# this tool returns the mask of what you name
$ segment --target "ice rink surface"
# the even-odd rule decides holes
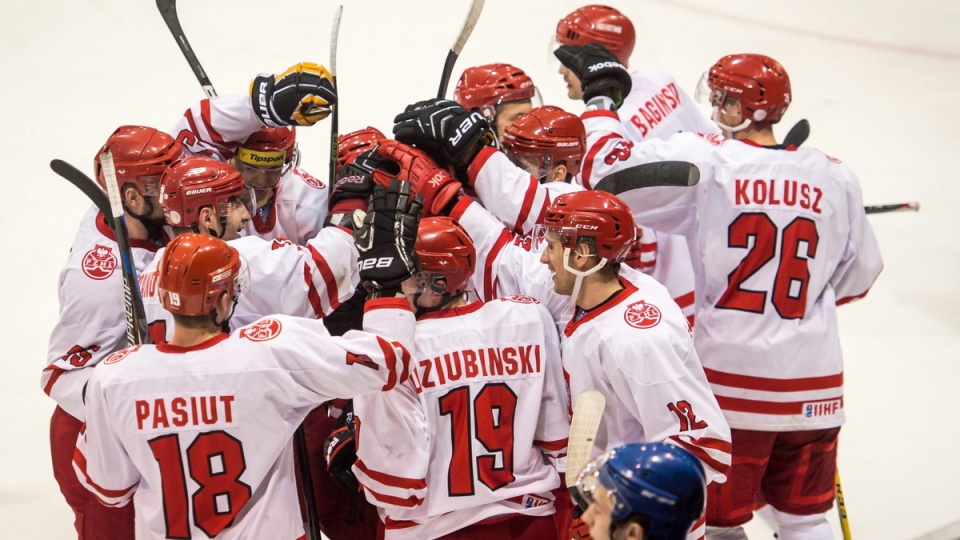
[[[707,3],[690,0],[610,0],[633,19],[639,36],[630,67],[667,70],[691,93],[701,73],[725,53],[758,52],[779,59],[791,75],[795,100],[778,130],[780,137],[800,118],[810,119],[813,131],[807,143],[845,161],[858,173],[867,204],[920,200],[922,211],[870,217],[884,253],[885,269],[867,299],[841,308],[841,328],[846,357],[846,402],[848,422],[841,433],[840,464],[853,534],[857,539],[913,539],[960,520],[960,391],[960,210],[960,131],[960,31],[960,3],[941,0],[764,2],[743,0]],[[3,538],[66,539],[72,536],[72,516],[53,481],[48,450],[48,420],[54,404],[38,387],[48,336],[58,314],[57,278],[88,200],[47,168],[50,159],[62,158],[89,172],[95,152],[118,124],[140,124],[167,129],[202,93],[151,0],[52,0],[28,3],[4,0],[0,25],[0,68],[3,74],[0,142],[6,189],[0,277],[3,310],[2,355],[8,371],[0,380],[0,528]],[[338,69],[342,133],[372,124],[389,133],[393,116],[407,104],[435,95],[443,61],[470,3],[466,0],[346,2],[341,30]],[[330,26],[336,3],[298,0],[276,2],[182,0],[179,14],[185,31],[220,95],[244,91],[257,72],[276,73],[301,60],[327,64]],[[576,0],[487,0],[486,8],[456,67],[451,87],[464,67],[493,62],[511,62],[531,74],[547,102],[578,113],[583,105],[569,101],[547,53],[557,19],[582,4]],[[298,130],[304,168],[326,179],[329,124]],[[770,531],[759,523],[750,525],[751,538],[772,538]]]

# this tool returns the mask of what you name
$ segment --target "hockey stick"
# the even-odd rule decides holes
[[[914,201],[914,202],[901,203],[881,205],[868,205],[864,206],[864,209],[867,214],[874,214],[901,211],[919,211],[920,206],[918,202]]]
[[[336,180],[336,166],[338,155],[338,118],[339,104],[334,104],[331,116],[330,154],[329,161],[329,177],[328,188],[331,193]],[[340,23],[344,6],[340,5],[337,9],[334,17],[330,41],[330,55],[329,70],[331,74],[334,87],[336,90],[337,84],[337,49]]]
[[[618,195],[626,191],[647,187],[668,186],[690,187],[696,185],[699,181],[700,175],[699,170],[694,164],[681,161],[665,161],[638,165],[617,171],[604,177],[596,184],[595,189]]]
[[[478,20],[484,6],[484,0],[472,0],[472,3],[461,30],[456,40],[447,55],[443,69],[441,80],[438,92],[438,99],[443,99],[445,95],[454,66],[459,55],[470,36]]]
[[[843,539],[844,540],[852,540],[844,498],[840,479],[839,470],[837,470],[835,474],[836,495],[836,499]]]
[[[785,146],[789,146],[791,145],[798,148],[806,141],[810,133],[810,125],[807,119],[800,119],[790,130],[784,139],[783,144]]]
[[[599,391],[592,389],[587,389],[579,395],[573,414],[568,441],[567,468],[565,474],[565,482],[580,510],[585,510],[589,504],[576,488],[579,474],[589,461],[605,406],[605,398]]]
[[[157,6],[167,26],[201,86],[208,98],[216,97],[217,93],[190,45],[181,27],[176,9],[176,0],[156,0]]]

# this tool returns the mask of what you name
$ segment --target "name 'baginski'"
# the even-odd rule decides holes
[[[797,180],[757,179],[735,179],[734,205],[767,205],[776,206],[780,205],[793,207],[798,206],[803,209],[812,211],[817,214],[821,213],[820,203],[823,195],[823,189]]]
[[[514,347],[466,349],[419,361],[419,368],[416,372],[418,391],[457,382],[462,380],[510,375],[540,373],[542,369],[540,345],[522,345]]]

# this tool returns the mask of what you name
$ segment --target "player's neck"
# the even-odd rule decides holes
[[[179,347],[193,347],[211,339],[222,333],[222,330],[212,323],[201,328],[186,327],[179,324],[175,326],[174,332],[172,337],[167,343]]]
[[[577,306],[584,310],[590,310],[604,302],[619,290],[623,288],[617,276],[602,272],[585,278],[576,302]]]
[[[734,138],[738,140],[748,140],[761,146],[775,146],[779,144],[773,133],[772,127],[768,125],[758,127],[751,126],[741,131],[734,133]]]
[[[125,212],[124,215],[128,238],[132,240],[149,240],[149,232],[140,220]]]

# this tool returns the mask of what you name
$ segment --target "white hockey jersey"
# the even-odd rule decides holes
[[[626,443],[666,440],[684,446],[704,463],[709,481],[724,482],[731,462],[730,431],[707,382],[685,318],[664,287],[645,274],[622,265],[620,274],[623,291],[575,320],[570,297],[556,294],[550,269],[539,261],[539,254],[530,250],[529,238],[516,237],[500,226],[494,217],[476,203],[463,198],[451,214],[471,236],[477,249],[478,272],[473,276],[478,289],[488,288],[501,295],[524,294],[538,299],[546,306],[562,332],[561,343],[564,370],[568,376],[573,405],[582,390],[593,388],[603,393],[607,401],[603,420],[596,441],[596,453]]]
[[[295,540],[304,536],[294,476],[292,436],[308,412],[320,403],[336,398],[351,398],[360,394],[389,390],[407,379],[415,320],[406,301],[379,299],[365,304],[364,331],[351,331],[340,337],[331,337],[321,322],[277,315],[187,349],[163,343],[125,349],[106,358],[91,377],[87,391],[87,419],[73,463],[80,481],[108,506],[122,506],[134,498],[137,539],[196,538]]]
[[[183,146],[186,155],[200,155],[226,161],[232,158],[239,145],[263,126],[253,110],[249,95],[245,93],[220,97],[215,100],[205,99],[188,109],[170,132]],[[244,230],[247,235],[254,235],[266,239],[287,238],[299,245],[303,245],[320,231],[327,213],[328,191],[326,183],[314,177],[295,165],[281,177],[279,186],[269,204],[253,215]]]
[[[360,279],[355,265],[358,257],[352,234],[344,228],[328,227],[302,247],[284,239],[268,241],[258,237],[243,237],[227,242],[237,249],[245,262],[250,275],[250,287],[240,296],[231,319],[231,328],[238,328],[269,314],[281,314],[310,318],[323,318],[352,296]],[[173,316],[160,305],[157,286],[158,278],[158,266],[163,252],[162,249],[140,275],[140,288],[152,342],[156,343],[170,339],[173,331]]]
[[[696,104],[670,74],[652,70],[639,70],[631,73],[632,89],[618,110],[624,129],[625,138],[634,142],[651,138],[664,139],[678,132],[687,132],[713,134],[721,135],[719,128],[701,113]]]
[[[646,188],[620,194],[634,211],[637,220],[687,237],[695,255],[697,311],[696,344],[712,387],[732,427],[774,431],[808,430],[840,426],[844,422],[842,357],[837,326],[836,306],[865,295],[883,267],[879,247],[864,212],[860,187],[854,173],[839,161],[814,149],[767,149],[747,142],[681,133],[665,141],[648,141],[635,145],[624,166],[660,160],[686,160],[699,166],[702,180],[693,188]],[[620,123],[611,117],[593,117],[589,131],[593,137],[620,130]],[[602,167],[596,171],[598,179],[606,173]]]
[[[561,485],[555,462],[565,457],[569,427],[569,405],[560,357],[559,342],[550,313],[532,297],[512,296],[485,303],[479,302],[422,315],[416,325],[416,347],[409,391],[403,398],[397,392],[355,398],[355,412],[360,422],[358,460],[353,468],[370,501],[381,508],[388,539],[423,539],[440,537],[492,517],[513,514],[542,516],[554,513],[552,491]],[[419,442],[423,449],[413,452],[401,445],[395,448],[399,441]],[[420,417],[426,426],[408,421]]]
[[[82,219],[66,264],[59,276],[59,289],[60,315],[50,337],[46,367],[41,374],[41,387],[64,411],[81,420],[85,419],[81,393],[92,372],[91,368],[96,365],[106,356],[127,346],[121,256],[111,227],[95,206],[91,207]],[[139,273],[151,261],[160,246],[154,242],[131,240],[133,266]]]

